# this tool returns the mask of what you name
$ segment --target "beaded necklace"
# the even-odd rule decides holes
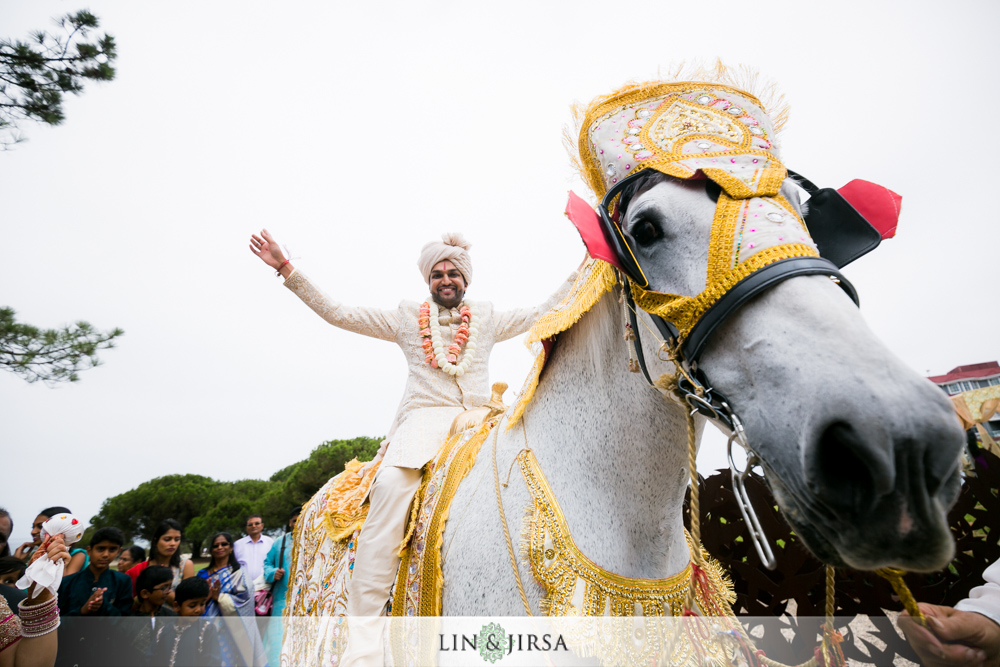
[[[454,376],[459,377],[465,373],[474,358],[478,331],[477,309],[473,303],[463,304],[459,311],[462,322],[456,331],[454,343],[445,347],[441,337],[438,305],[433,302],[433,315],[431,302],[425,302],[419,307],[418,318],[419,334],[422,338],[422,346],[425,352],[425,361],[432,366]]]

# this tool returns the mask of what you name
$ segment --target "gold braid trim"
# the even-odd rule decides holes
[[[692,577],[692,569],[690,565],[676,575],[662,579],[643,579],[624,577],[601,568],[580,551],[573,540],[565,517],[532,452],[526,449],[520,453],[517,459],[532,500],[532,508],[524,526],[526,539],[522,540],[522,554],[530,565],[533,573],[547,593],[539,603],[543,613],[552,616],[580,615],[585,616],[646,616],[682,615]],[[732,615],[730,605],[736,600],[732,584],[720,566],[699,546],[695,546],[687,532],[686,537],[693,556],[702,561],[709,585],[707,591],[699,587],[699,602],[703,609],[720,609],[726,617]]]
[[[581,319],[583,315],[591,309],[604,294],[610,291],[617,283],[614,267],[609,263],[589,257],[567,295],[560,303],[541,317],[532,325],[525,339],[526,346],[548,339],[567,330]]]
[[[392,607],[392,616],[404,616],[406,612],[406,597],[408,586],[418,581],[418,602],[414,615],[425,616],[439,616],[441,612],[442,592],[444,583],[441,551],[444,529],[448,520],[451,504],[459,485],[472,469],[482,445],[495,425],[495,421],[488,421],[469,437],[468,432],[453,435],[442,447],[438,454],[425,470],[423,481],[417,495],[422,510],[429,508],[430,517],[425,510],[421,519],[425,524],[424,529],[413,529],[419,514],[411,514],[411,525],[407,531],[411,541],[416,538],[422,538],[425,546],[421,554],[415,553],[411,543],[400,553],[401,561],[397,575]],[[431,480],[444,468],[444,476],[431,498],[429,492]],[[416,574],[411,576],[409,570],[415,564]]]
[[[643,310],[662,317],[676,325],[682,338],[686,337],[700,317],[720,298],[738,282],[764,266],[786,258],[807,256],[818,257],[816,250],[806,244],[785,244],[760,250],[748,259],[727,273],[723,279],[709,285],[702,293],[695,297],[689,297],[666,294],[645,290],[632,282],[632,288],[635,301]]]
[[[617,283],[616,270],[607,262],[590,258],[584,266],[566,297],[554,308],[538,319],[528,332],[525,343],[529,347],[534,344],[553,337],[567,330],[582,318],[600,299],[604,294],[612,290]],[[505,430],[509,430],[517,424],[534,395],[545,363],[545,353],[542,349],[538,354],[519,394]]]
[[[410,516],[404,536],[400,543],[397,552],[397,556],[402,558],[409,545],[410,540],[416,527],[421,506],[421,501],[425,493],[430,477],[430,463],[424,465],[421,471],[421,483],[411,502],[411,507]]]

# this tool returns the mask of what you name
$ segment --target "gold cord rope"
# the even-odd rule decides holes
[[[700,500],[698,476],[696,464],[697,442],[693,410],[687,412],[688,450],[688,459],[691,489],[690,498],[690,521],[692,541],[695,547],[692,551],[692,563],[699,568],[703,568],[700,529]],[[686,604],[688,610],[694,611],[696,598],[696,585],[699,580],[698,576],[692,576]]]
[[[527,616],[533,616],[524,589],[519,572],[506,519],[500,490],[500,486],[497,463],[497,442],[500,429],[499,430],[499,423],[494,427],[495,433],[492,448],[492,460],[495,483],[495,489],[499,513],[512,568],[516,581],[519,594]]]
[[[875,570],[875,573],[887,580],[892,586],[894,590],[899,597],[904,607],[911,617],[918,621],[921,625],[926,627],[927,623],[926,618],[920,609],[912,593],[908,588],[903,579],[905,572],[895,568],[882,568]]]

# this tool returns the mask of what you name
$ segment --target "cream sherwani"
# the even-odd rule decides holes
[[[489,302],[475,302],[479,327],[473,361],[461,377],[457,378],[427,364],[417,321],[419,303],[405,300],[394,310],[345,306],[331,299],[313,285],[303,273],[296,270],[283,283],[327,322],[345,330],[396,343],[402,350],[408,366],[407,382],[396,416],[387,436],[388,446],[381,467],[395,466],[419,469],[432,458],[444,441],[454,417],[465,410],[481,407],[489,401],[491,393],[488,372],[489,355],[494,344],[526,332],[537,319],[560,301],[572,286],[576,273],[547,302],[535,307],[496,312]],[[459,311],[453,308],[450,326],[441,325],[442,341],[446,347],[452,343],[460,322]]]
[[[408,365],[407,383],[397,413],[386,440],[388,447],[368,494],[369,512],[357,543],[355,566],[348,588],[347,613],[350,618],[350,640],[341,667],[383,665],[380,614],[387,602],[398,564],[397,549],[404,535],[409,506],[421,480],[420,468],[431,460],[445,440],[453,419],[465,410],[481,407],[489,401],[491,393],[488,374],[489,355],[494,344],[526,332],[540,316],[556,305],[571,289],[576,273],[546,302],[536,307],[497,312],[489,302],[475,302],[478,329],[474,359],[461,377],[452,376],[426,363],[418,319],[419,303],[403,300],[395,310],[386,310],[345,306],[324,295],[300,271],[293,271],[284,284],[326,321],[342,329],[396,343],[402,349]],[[438,313],[443,345],[450,345],[461,322],[458,308]]]

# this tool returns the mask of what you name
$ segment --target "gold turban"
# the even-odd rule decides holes
[[[471,259],[468,252],[472,245],[458,233],[447,233],[442,235],[442,242],[435,241],[427,244],[423,247],[418,260],[418,266],[425,281],[429,281],[429,277],[434,266],[443,261],[451,261],[463,276],[467,287],[471,283],[472,273]]]

